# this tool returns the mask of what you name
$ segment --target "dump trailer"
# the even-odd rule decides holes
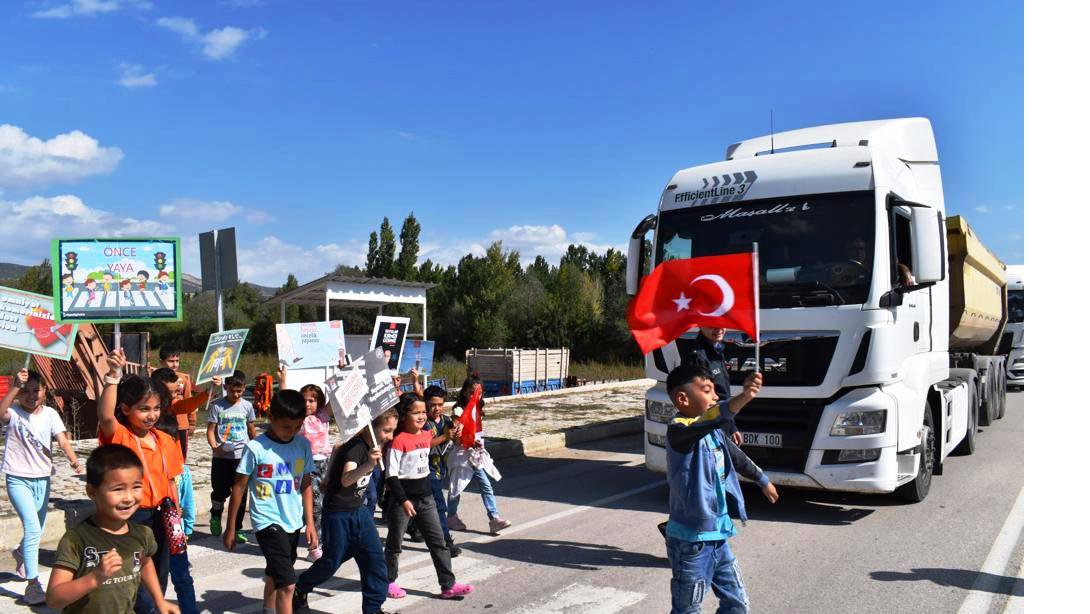
[[[912,501],[922,500],[952,452],[973,453],[978,426],[1003,416],[1005,388],[1003,357],[996,352],[1007,315],[1004,266],[978,239],[964,218],[946,215],[938,155],[930,122],[922,117],[827,125],[767,135],[730,145],[723,161],[680,170],[666,183],[655,214],[646,216],[633,231],[629,245],[627,286],[632,295],[651,266],[672,259],[715,255],[759,247],[760,365],[755,364],[756,341],[739,332],[728,332],[724,341],[728,369],[736,393],[747,372],[760,368],[765,380],[762,393],[735,417],[746,443],[743,448],[778,485],[867,493],[897,493]],[[665,392],[665,376],[693,350],[696,331],[644,356],[647,376],[659,382],[646,393],[645,455],[648,468],[665,472],[666,424],[676,413]]]

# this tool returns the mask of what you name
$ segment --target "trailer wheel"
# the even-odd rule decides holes
[[[991,426],[995,411],[991,400],[995,397],[992,393],[992,370],[989,369],[980,379],[980,420],[979,422],[981,426]]]
[[[997,362],[998,380],[997,391],[999,411],[998,418],[1002,419],[1005,415],[1006,407],[1006,401],[1007,381],[1005,365],[1000,363],[1004,362],[1000,358]]]
[[[935,440],[930,403],[925,408],[923,419],[921,447],[921,457],[916,478],[895,491],[896,496],[910,502],[916,503],[924,500],[929,492],[932,479],[935,461]]]
[[[977,433],[979,413],[978,405],[979,401],[976,390],[975,382],[970,382],[967,418],[968,424],[965,437],[954,450],[953,453],[959,455],[972,455],[975,451],[975,438]]]

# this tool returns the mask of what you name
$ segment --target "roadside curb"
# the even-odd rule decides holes
[[[516,395],[493,397],[486,397],[485,401],[487,405],[499,404],[537,399],[568,394],[575,394],[583,392],[591,392],[619,388],[627,388],[640,387],[651,388],[656,382],[648,377],[634,380],[626,380],[596,384]],[[454,402],[447,402],[447,408],[453,407]]]
[[[573,427],[556,432],[542,434],[520,439],[493,439],[486,442],[486,448],[493,459],[506,459],[545,453],[581,443],[643,431],[643,416],[635,416]],[[68,528],[83,520],[94,510],[90,501],[63,501],[63,507],[54,507],[48,511],[41,539],[42,547],[56,545]],[[16,515],[0,517],[0,549],[10,550],[20,546],[23,532],[21,522]],[[194,488],[194,498],[197,503],[197,522],[206,521],[209,515],[210,487]],[[642,384],[642,379],[631,382],[600,385],[592,389],[599,389]],[[533,394],[546,395],[555,392],[571,392],[572,388],[564,391],[553,391]],[[521,395],[513,399],[525,398],[530,395]],[[589,391],[592,387],[581,387]]]

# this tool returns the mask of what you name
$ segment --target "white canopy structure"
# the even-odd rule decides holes
[[[431,283],[414,282],[383,278],[330,274],[268,299],[269,303],[279,303],[282,323],[286,322],[286,306],[290,304],[299,305],[324,305],[326,321],[330,320],[330,309],[332,305],[351,306],[367,308],[376,308],[381,316],[384,305],[398,303],[420,305],[423,339],[427,339],[427,291],[436,285]]]

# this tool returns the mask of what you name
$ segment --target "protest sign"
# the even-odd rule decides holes
[[[227,377],[234,372],[246,338],[248,333],[248,329],[236,329],[211,334],[201,362],[195,384],[202,384],[210,381],[215,377]]]
[[[53,305],[53,298],[10,288],[0,287],[0,347],[65,360],[70,358],[74,346],[76,327],[72,324],[59,324],[54,320]]]
[[[338,369],[336,374],[326,382],[332,396],[334,417],[338,425],[342,441],[350,437],[369,424],[377,416],[396,405],[398,398],[390,372],[386,367],[386,360],[381,349],[376,348],[343,369]]]
[[[376,320],[371,343],[371,350],[381,346],[386,354],[388,368],[398,370],[400,366],[402,351],[407,335],[410,318],[379,316]]]
[[[410,340],[406,342],[402,355],[402,365],[404,369],[416,369],[418,373],[425,374],[430,374],[432,370],[435,347],[435,341]]]
[[[289,369],[320,368],[338,365],[345,356],[345,341],[342,322],[338,320],[304,323],[275,324],[279,363]]]
[[[182,284],[180,262],[180,238],[127,238],[123,239],[56,239],[52,241],[53,298],[55,315],[60,322],[142,322],[177,321],[182,319]]]

